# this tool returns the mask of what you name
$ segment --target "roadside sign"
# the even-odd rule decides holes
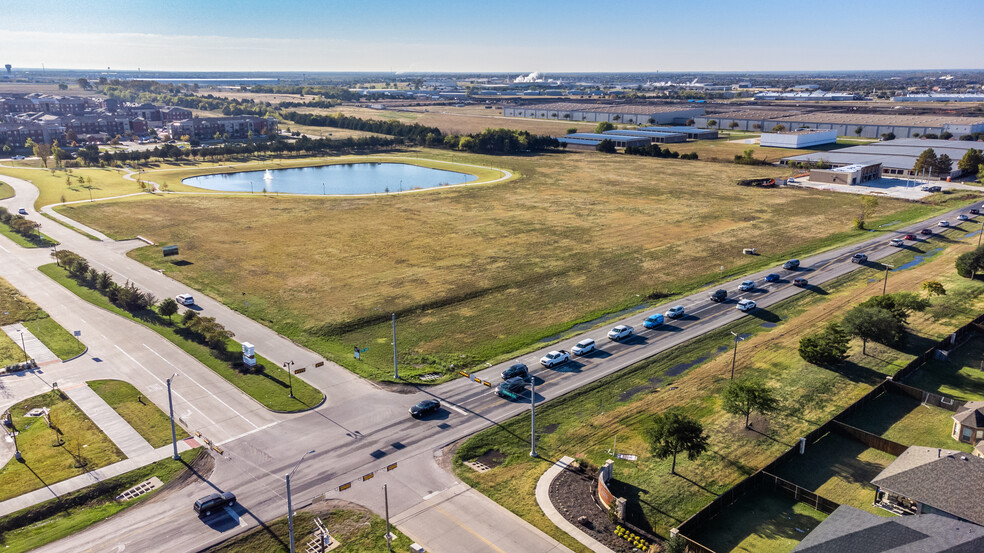
[[[81,336],[81,331],[79,330],[75,330],[73,333],[75,337],[77,337]]]
[[[393,463],[389,465],[386,468],[387,471],[391,471],[397,468],[397,463]]]
[[[166,246],[162,248],[163,257],[179,255],[179,250],[178,246],[174,245],[172,246]]]
[[[483,381],[483,384],[488,387],[492,387],[492,383],[487,381]]]
[[[294,374],[300,374],[305,372],[306,370],[307,369],[303,367],[294,370]]]
[[[314,367],[317,368],[323,366],[324,366],[325,362],[324,361],[320,361],[316,363],[315,363]]]
[[[363,481],[367,481],[373,478],[374,477],[374,473],[372,472],[363,476],[362,479]]]
[[[348,489],[351,488],[352,484],[350,483],[343,483],[345,484],[341,484],[338,488],[339,491],[343,491]]]

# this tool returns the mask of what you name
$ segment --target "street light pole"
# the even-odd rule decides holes
[[[534,458],[538,457],[536,450],[535,421],[535,377],[531,376],[531,446],[530,457]]]
[[[887,280],[890,268],[891,269],[895,267],[893,265],[885,264],[885,275],[883,283],[883,291],[882,295],[885,295],[887,291]]]
[[[979,238],[977,247],[980,248],[981,246],[981,239],[983,235],[984,237],[984,219],[982,219],[982,225],[981,230],[979,234]]]
[[[294,363],[293,361],[283,362],[283,366],[288,373],[289,381],[289,397],[294,399],[292,388],[292,382],[291,367]]]
[[[178,461],[179,457],[176,444],[176,434],[173,410],[171,387],[172,380],[178,375],[175,373],[166,380],[168,396],[169,410],[172,437],[173,455],[173,459]]]
[[[397,351],[396,328],[396,323],[395,312],[392,315],[392,330],[393,338],[394,372],[394,378],[399,381],[398,362]]]
[[[290,479],[293,474],[307,455],[315,452],[315,450],[311,450],[302,455],[302,456],[295,465],[291,472],[285,475],[285,479],[287,494],[288,523],[289,527],[289,549],[290,553],[295,553],[294,542],[294,536],[293,515],[291,499],[290,483]]]
[[[734,380],[734,375],[736,363],[737,350],[738,342],[744,340],[739,335],[732,331],[731,333],[734,337],[734,343],[733,360],[732,364],[730,380]]]
[[[388,493],[387,486],[385,483],[383,487],[384,495],[385,516],[386,520],[386,534],[385,536],[387,544],[387,548],[390,553],[392,553],[391,540],[391,534],[389,518],[388,503]]]

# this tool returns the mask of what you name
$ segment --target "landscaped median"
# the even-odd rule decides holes
[[[293,379],[293,397],[289,396],[289,376],[285,370],[259,355],[256,356],[257,366],[248,370],[235,361],[239,358],[240,345],[227,336],[218,343],[205,341],[187,317],[170,318],[161,314],[158,307],[145,308],[130,312],[116,305],[94,284],[84,278],[73,278],[67,269],[57,264],[50,264],[39,267],[40,271],[88,302],[145,326],[164,337],[267,408],[282,412],[296,412],[311,409],[323,401],[324,395],[318,390],[300,379]]]
[[[133,506],[145,502],[170,485],[174,486],[180,482],[183,475],[189,475],[190,466],[205,478],[211,471],[212,459],[201,447],[181,452],[179,461],[168,458],[47,501],[4,516],[0,518],[0,544],[6,553],[19,553],[37,548],[77,532]],[[153,477],[160,479],[163,485],[133,499],[117,502],[118,496],[132,487]]]
[[[21,294],[5,280],[0,279],[0,326],[20,323],[63,361],[77,356],[85,351],[85,346],[70,333],[61,326],[29,299]],[[0,331],[0,367],[27,360],[27,354],[21,349],[21,345],[13,341],[5,334]]]
[[[41,225],[18,214],[10,213],[5,207],[0,207],[0,233],[21,246],[27,248],[52,247],[60,243],[41,233],[40,230]]]
[[[87,382],[88,386],[115,411],[139,434],[155,449],[172,443],[170,420],[157,406],[142,396],[139,391],[130,384],[119,380],[96,380]],[[176,425],[176,438],[180,440],[186,438],[187,434],[180,427]]]

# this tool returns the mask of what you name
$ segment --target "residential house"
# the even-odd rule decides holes
[[[920,514],[931,513],[984,525],[984,466],[984,459],[962,452],[929,447],[911,446],[870,482],[877,487],[875,505],[900,514]]]

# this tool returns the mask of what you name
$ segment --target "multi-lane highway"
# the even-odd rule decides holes
[[[212,477],[173,492],[42,549],[46,551],[156,551],[166,542],[168,551],[195,551],[226,538],[237,530],[283,515],[285,506],[283,476],[306,451],[314,449],[292,480],[295,505],[320,494],[354,500],[382,513],[381,483],[388,483],[390,509],[402,529],[433,551],[555,551],[558,545],[487,500],[459,487],[453,477],[436,466],[433,458],[442,446],[529,409],[529,394],[516,403],[492,395],[490,389],[465,378],[402,395],[367,384],[329,365],[326,371],[307,379],[327,392],[329,401],[314,411],[292,416],[266,414],[245,427],[228,433]],[[825,282],[859,268],[848,260],[856,252],[866,253],[871,263],[898,251],[881,232],[876,239],[806,258],[797,272],[772,269],[717,286],[729,291],[729,302],[710,303],[706,291],[635,314],[477,373],[478,378],[497,383],[500,370],[517,361],[527,363],[537,381],[537,403],[555,398],[747,315],[734,308],[737,297],[754,298],[760,310],[799,293],[812,293]],[[1,240],[4,269],[0,271],[65,326],[73,329],[82,314],[88,327],[109,337],[90,346],[90,356],[113,350],[138,351],[147,343],[165,359],[178,349],[142,328],[103,312],[94,328],[90,307],[32,270],[43,261],[39,256]],[[86,239],[49,221],[44,230],[70,248],[163,297],[187,290],[184,286],[125,257],[118,246]],[[275,335],[272,331],[196,293],[209,314],[236,331],[238,338],[258,344],[257,351],[278,363],[300,355],[317,356]],[[193,500],[216,489],[235,491],[240,503],[234,511],[203,524],[190,509]],[[119,354],[103,372],[117,371],[140,387],[153,380],[132,364],[138,360],[156,378],[169,376],[174,369],[152,356],[131,360]],[[537,362],[547,350],[569,348],[583,338],[595,338],[601,351],[548,370]],[[644,317],[677,304],[686,306],[687,316],[651,330],[643,328]],[[438,414],[419,421],[409,418],[406,408],[426,397],[439,397],[444,407]],[[608,342],[606,332],[617,323],[635,326],[637,335],[621,343]],[[211,371],[183,358],[179,366],[200,382]],[[932,226],[941,218],[956,223],[954,212],[895,232],[901,234]],[[218,409],[205,395],[182,405],[182,409]],[[252,404],[251,399],[230,393],[225,402],[232,409]],[[758,285],[755,291],[738,292],[738,283],[753,278]],[[808,277],[811,286],[801,289],[790,284],[793,277]],[[34,187],[5,177],[21,195]],[[762,283],[765,273],[781,273],[780,282]],[[193,384],[178,379],[176,391],[183,392]],[[205,421],[191,414],[190,431]],[[213,418],[215,432],[223,432],[224,422]],[[21,197],[1,203],[19,206],[26,202]],[[979,227],[973,221],[962,228],[966,233]],[[350,482],[352,487],[340,493],[337,486]],[[361,478],[372,471],[375,478],[365,483]],[[214,387],[229,386],[216,377]],[[161,394],[148,396],[160,405]],[[383,468],[394,463],[399,467],[388,472]]]

